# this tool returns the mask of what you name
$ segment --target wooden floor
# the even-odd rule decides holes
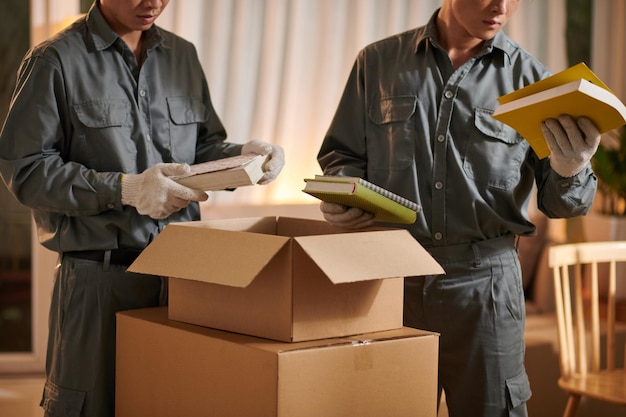
[[[44,381],[43,376],[25,376],[20,377],[4,377],[0,378],[0,416],[5,417],[44,417],[43,409],[39,407]]]

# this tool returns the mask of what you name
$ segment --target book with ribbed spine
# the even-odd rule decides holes
[[[340,204],[351,207],[357,207],[375,214],[376,221],[394,223],[411,224],[416,221],[417,213],[421,211],[420,205],[388,190],[359,177],[316,175],[315,178],[304,178],[305,186],[302,191],[319,199],[328,202]]]

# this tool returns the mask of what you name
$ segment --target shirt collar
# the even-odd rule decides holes
[[[436,26],[436,19],[440,9],[437,9],[430,18],[426,25],[419,29],[416,34],[415,45],[415,54],[424,46],[427,41],[437,45],[439,44]],[[489,53],[496,49],[500,50],[510,58],[510,52],[514,45],[510,38],[502,31],[499,31],[495,36],[495,37],[485,42],[481,55]]]
[[[106,49],[121,39],[118,34],[114,32],[106,21],[99,8],[99,0],[93,3],[87,14],[86,20],[87,28],[87,35],[96,50],[102,50]],[[153,24],[144,34],[144,41],[145,49],[148,50],[159,46],[164,43],[164,38],[161,29]]]
[[[501,51],[508,57],[510,62],[512,49],[516,46],[508,36],[501,30],[497,33],[495,37],[485,43],[485,50],[489,52],[493,51],[495,48]]]
[[[425,47],[427,41],[437,44],[437,32],[435,23],[439,10],[437,9],[430,18],[426,25],[418,29],[416,33],[415,46],[415,53],[417,53],[419,49]]]

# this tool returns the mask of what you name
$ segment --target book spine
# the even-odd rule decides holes
[[[421,207],[416,203],[377,185],[367,181],[363,179],[359,179],[359,183],[363,186],[392,200],[400,204],[409,208],[414,211],[419,212]]]
[[[361,207],[368,211],[375,213],[378,221],[386,222],[395,222],[411,224],[415,222],[416,218],[416,211],[389,198],[382,194],[360,184],[358,184],[354,194],[357,197],[362,199],[366,204]]]

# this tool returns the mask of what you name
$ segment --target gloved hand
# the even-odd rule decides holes
[[[257,182],[260,184],[268,184],[276,178],[282,169],[285,163],[284,151],[282,147],[269,144],[269,143],[257,140],[253,140],[243,145],[241,150],[241,154],[249,153],[253,153],[261,155],[269,155],[269,157],[265,163],[263,168],[264,174],[262,178]]]
[[[190,170],[189,164],[161,163],[148,168],[142,174],[126,174],[122,177],[121,190],[121,204],[134,206],[140,214],[149,216],[154,219],[162,219],[183,208],[187,207],[191,201],[204,201],[208,199],[208,195],[202,191],[195,190],[179,184],[167,177],[189,174]]]
[[[375,216],[374,214],[355,207],[349,207],[339,204],[326,202],[322,201],[320,205],[320,209],[326,221],[336,227],[352,229],[356,229],[368,227],[374,224],[375,220]]]
[[[542,122],[542,132],[545,138],[551,153],[550,160],[550,164],[553,170],[562,177],[571,177],[581,172],[589,162],[599,146],[600,140],[600,134],[597,128],[588,118],[582,117],[577,120],[568,115],[561,115],[558,120],[554,119],[548,119]]]

